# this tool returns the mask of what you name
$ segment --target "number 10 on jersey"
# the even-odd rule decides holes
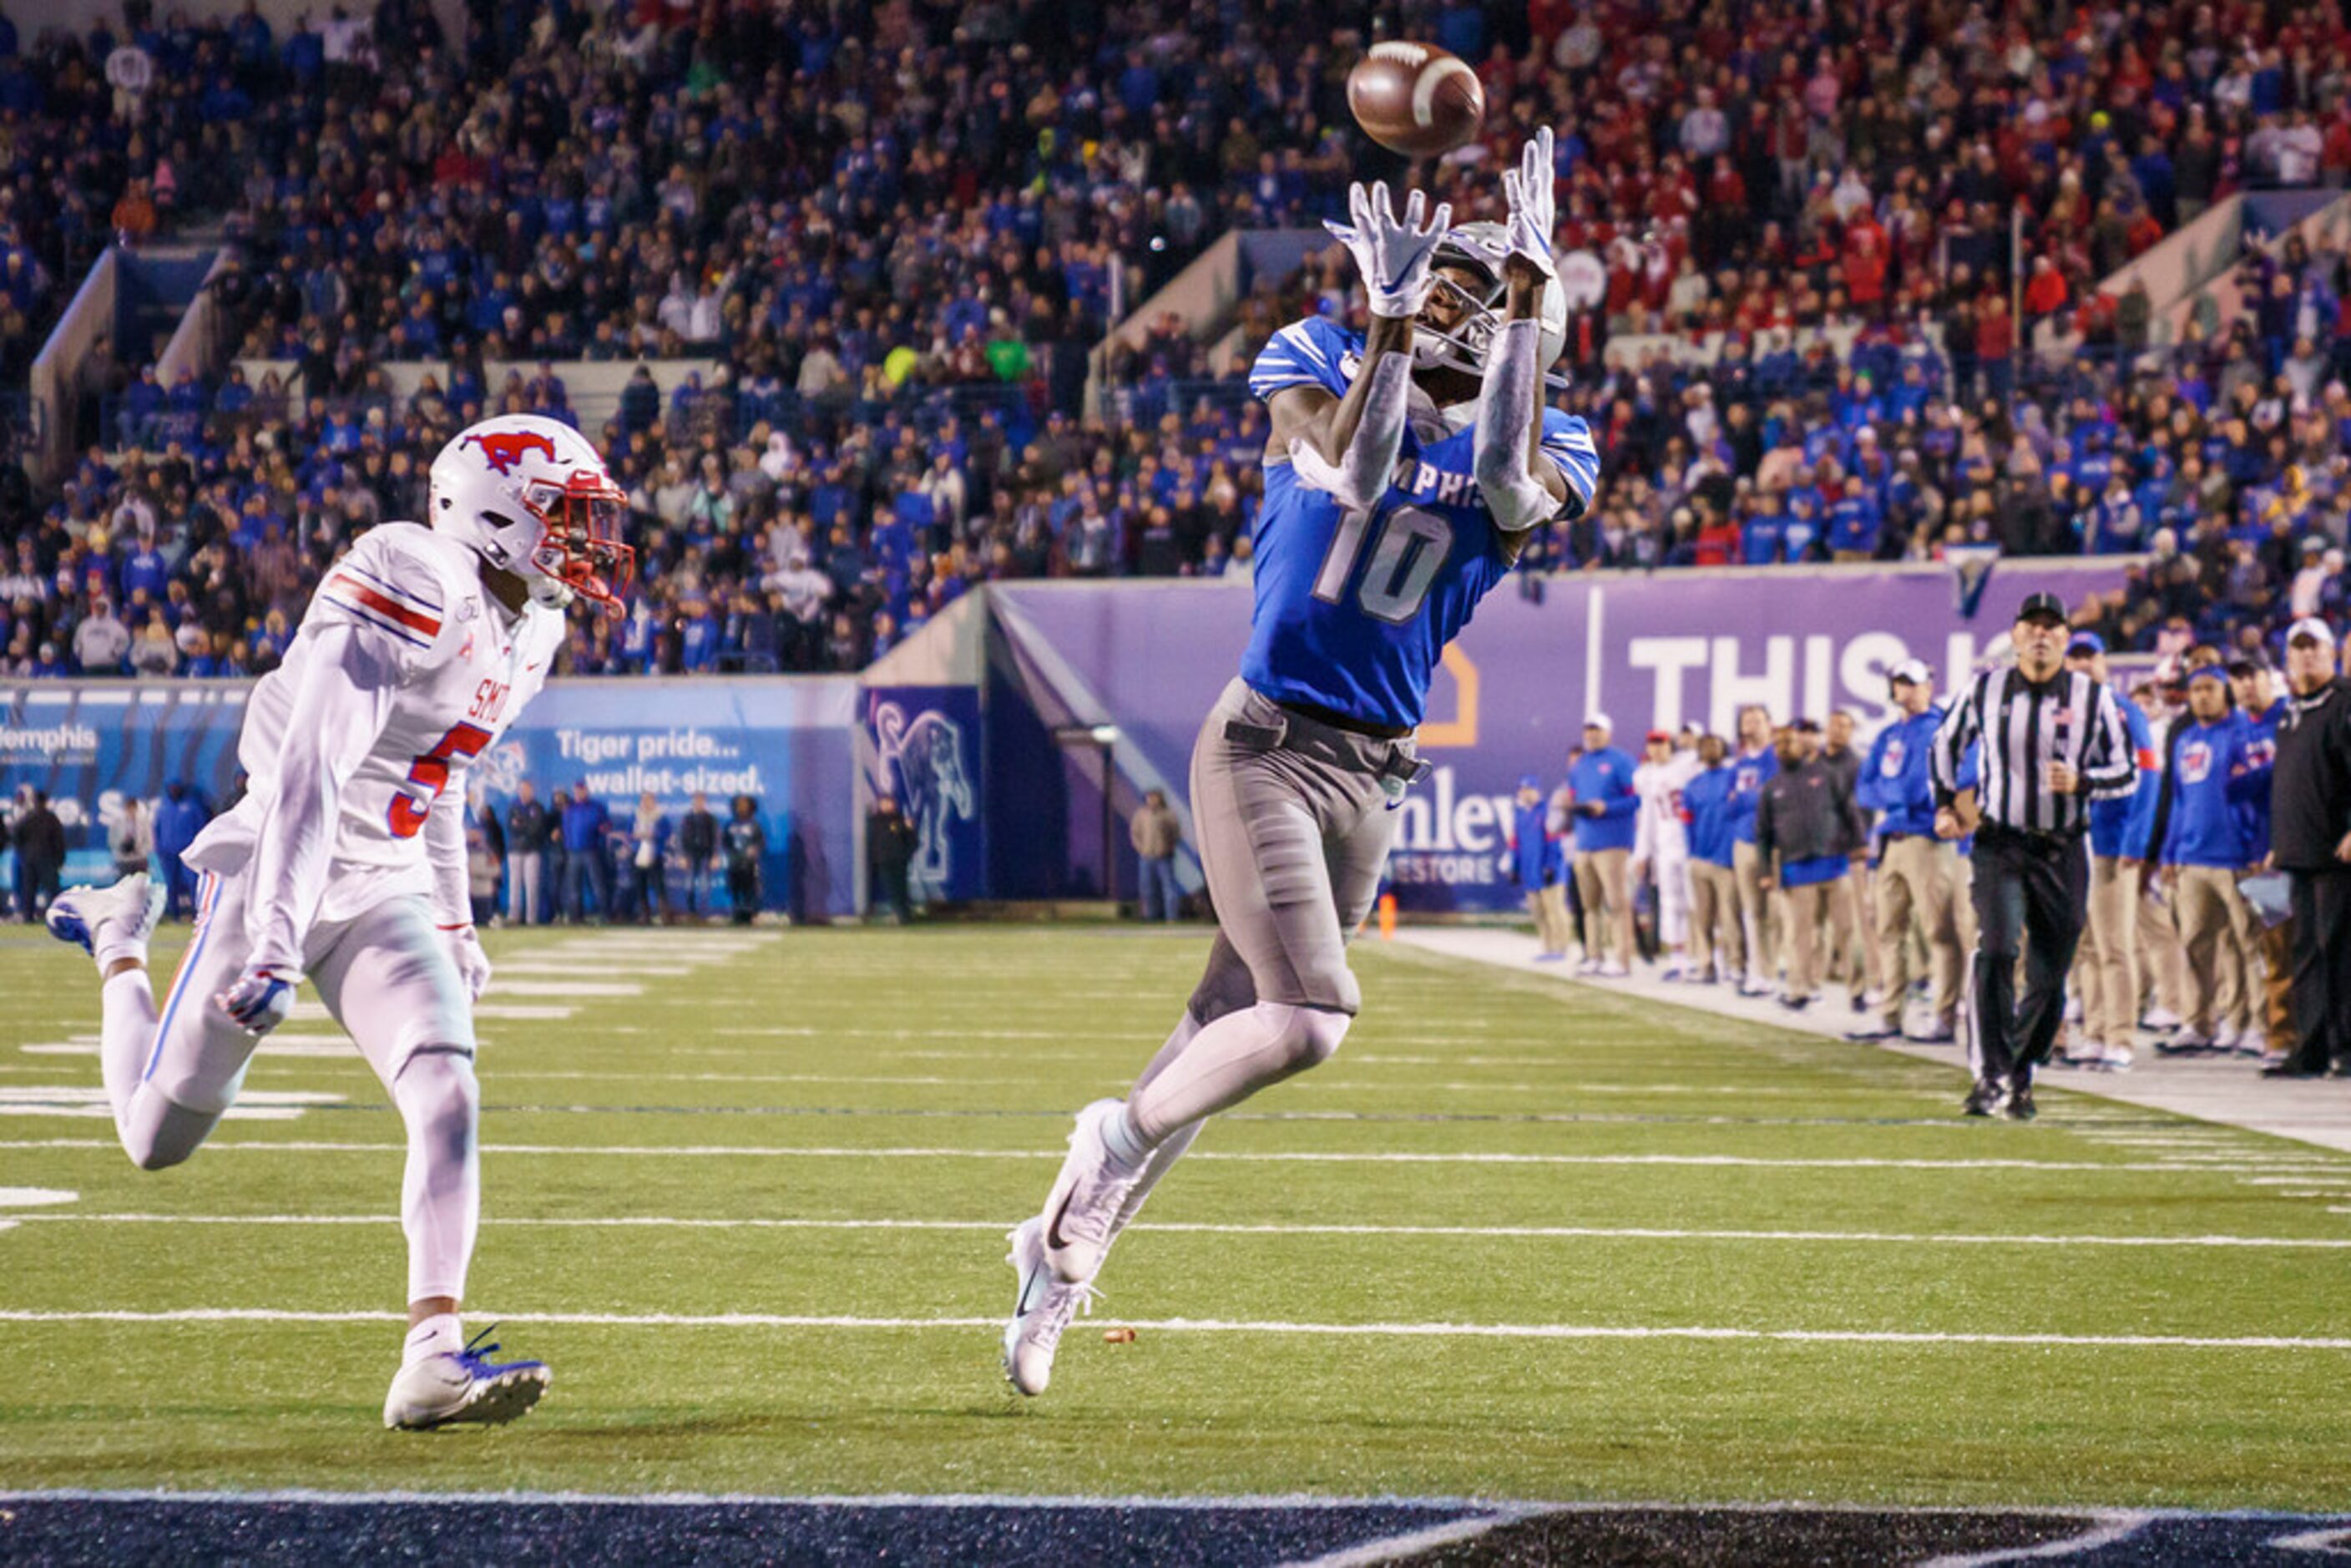
[[[413,794],[394,792],[388,809],[388,822],[393,837],[412,838],[423,829],[431,810],[448,782],[452,758],[470,758],[477,755],[491,739],[490,732],[472,724],[461,722],[449,730],[431,750],[413,758],[406,782],[422,792],[422,802]]]
[[[1354,596],[1361,609],[1374,618],[1396,624],[1412,620],[1418,612],[1451,548],[1454,528],[1444,517],[1413,506],[1399,506],[1384,513],[1368,563]],[[1343,513],[1313,588],[1315,597],[1328,603],[1341,603],[1374,514],[1361,507]]]

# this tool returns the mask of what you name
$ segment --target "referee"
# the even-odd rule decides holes
[[[1969,1046],[1976,1082],[1963,1107],[1969,1115],[2032,1118],[2032,1071],[2050,1057],[2062,1020],[2064,983],[2085,924],[2089,871],[2085,838],[2089,800],[2127,797],[2137,786],[2135,758],[2120,709],[2110,689],[2086,673],[2063,667],[2069,624],[2057,595],[2039,591],[2025,600],[2011,628],[2017,664],[1980,674],[1963,687],[1935,737],[1931,762],[1938,837],[1955,840],[1965,831],[1955,808],[1961,762],[1971,745],[1981,744],[1981,818],[1974,842],[1972,895],[1979,933]],[[2021,948],[2026,956],[2025,992],[2020,1003],[2014,993],[2015,962]]]

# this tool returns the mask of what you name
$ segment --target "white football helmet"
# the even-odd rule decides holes
[[[428,522],[434,530],[459,539],[494,566],[523,577],[535,601],[559,609],[582,596],[617,616],[634,564],[633,550],[621,540],[628,502],[591,444],[573,428],[549,417],[504,413],[472,425],[444,446],[429,469]]]
[[[1500,322],[1506,286],[1489,257],[1508,253],[1508,230],[1502,223],[1486,221],[1455,225],[1437,248],[1431,264],[1437,287],[1468,312],[1451,332],[1442,332],[1421,321],[1414,325],[1413,353],[1416,367],[1446,366],[1482,377],[1486,352]],[[1568,311],[1565,291],[1556,276],[1546,281],[1540,308],[1540,367],[1552,386],[1564,386],[1564,378],[1549,375],[1564,350]],[[1468,268],[1483,281],[1482,289],[1474,292],[1437,270],[1449,267]]]

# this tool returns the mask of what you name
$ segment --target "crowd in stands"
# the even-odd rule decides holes
[[[216,219],[243,259],[212,283],[242,354],[294,369],[165,383],[128,350],[86,422],[87,455],[0,550],[0,671],[16,675],[260,674],[276,661],[325,561],[358,529],[422,513],[422,474],[443,440],[481,412],[546,411],[600,434],[636,505],[643,590],[625,622],[594,622],[570,654],[575,671],[859,669],[976,582],[1004,577],[1246,571],[1265,422],[1228,382],[1201,397],[1204,350],[1169,321],[1111,357],[1114,417],[1081,412],[1087,355],[1110,319],[1228,226],[1305,225],[1339,210],[1348,178],[1402,172],[1348,123],[1343,77],[1368,36],[1322,13],[1038,3],[472,7],[464,40],[411,0],[280,34],[255,13],[193,21],[134,4],[80,35],[0,36],[0,329],[54,309],[60,269],[108,229],[136,241]],[[2106,626],[2118,649],[2281,624],[2292,608],[2340,609],[2351,340],[2344,256],[2288,241],[2249,263],[2251,311],[2147,355],[2144,297],[2093,298],[2092,282],[2231,191],[2351,173],[2351,71],[2332,10],[2066,12],[2062,27],[1960,6],[1678,4],[1499,6],[1425,0],[1392,21],[1476,61],[1495,110],[1484,138],[1426,172],[1460,217],[1491,214],[1499,163],[1539,121],[1561,128],[1560,244],[1599,258],[1607,298],[1574,319],[1567,404],[1592,419],[1609,468],[1602,505],[1545,532],[1523,559],[1553,569],[1918,559],[1961,541],[2025,552],[2147,550],[2158,559]],[[1254,340],[1300,311],[1362,309],[1336,246],[1240,312]],[[640,373],[611,413],[573,408],[557,361],[706,361],[671,394]],[[1728,334],[1720,361],[1603,360],[1611,333]],[[2020,345],[2044,320],[2099,347],[2054,378],[2032,372]],[[2010,215],[2022,213],[2032,276],[2009,278]],[[1844,355],[1792,333],[1825,324],[1859,335]],[[410,396],[390,372],[432,362]]]

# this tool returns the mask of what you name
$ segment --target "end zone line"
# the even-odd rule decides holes
[[[1326,1337],[1478,1339],[1557,1341],[1679,1341],[1858,1344],[1930,1347],[1945,1345],[2351,1352],[2351,1338],[2170,1334],[2108,1335],[1870,1330],[1754,1329],[1726,1326],[1417,1322],[1307,1322],[1280,1320],[1103,1319],[1094,1322],[1171,1333],[1250,1333]],[[824,1329],[896,1331],[1001,1329],[1000,1316],[889,1318],[821,1314],[525,1312],[476,1309],[472,1316],[507,1324],[632,1328]],[[0,1322],[55,1323],[194,1324],[273,1322],[314,1324],[404,1323],[405,1313],[381,1310],[316,1311],[257,1308],[186,1308],[147,1311],[122,1309],[58,1310],[0,1309]]]
[[[2248,1236],[2223,1234],[2155,1236],[1958,1233],[1562,1226],[1478,1226],[1427,1224],[1140,1222],[1131,1228],[1137,1232],[1230,1236],[1422,1237],[1507,1239],[1680,1240],[1892,1245],[2351,1250],[2351,1238]],[[1006,1228],[1002,1220],[971,1219],[682,1217],[482,1217],[486,1228],[639,1228],[951,1232],[999,1232]],[[397,1226],[401,1217],[392,1213],[330,1215],[259,1214],[235,1215],[47,1211],[12,1214],[10,1218],[38,1225],[83,1224],[294,1227]]]
[[[1952,1159],[1869,1157],[1776,1158],[1720,1155],[1571,1155],[1479,1152],[1337,1152],[1217,1150],[1189,1154],[1186,1162],[1336,1164],[1480,1165],[1549,1166],[1667,1166],[1793,1169],[1995,1170],[2199,1176],[2273,1170],[2268,1165],[2148,1162],[2045,1161],[2006,1158]],[[601,1145],[483,1144],[484,1154],[608,1157],[733,1157],[872,1159],[999,1159],[1060,1162],[1065,1150],[881,1146]],[[406,1144],[270,1140],[212,1140],[204,1149],[296,1153],[406,1153]],[[105,1139],[0,1140],[0,1150],[118,1150],[119,1142]]]

